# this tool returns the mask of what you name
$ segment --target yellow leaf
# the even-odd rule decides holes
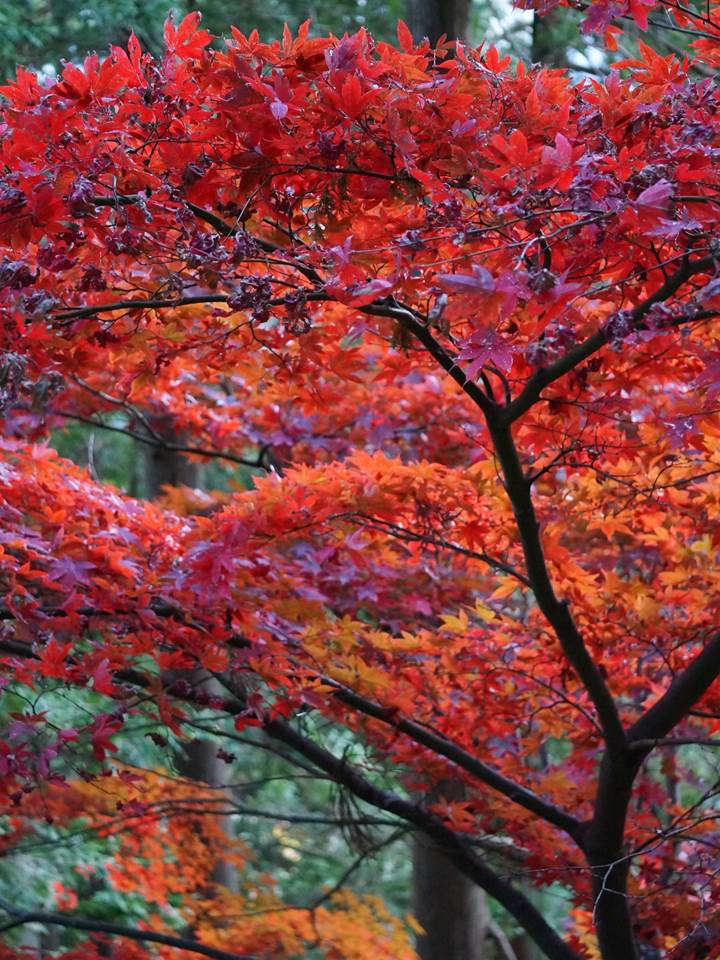
[[[481,619],[486,622],[494,619],[496,615],[494,611],[479,600],[477,600],[475,606],[475,614]]]
[[[693,543],[690,548],[692,552],[701,555],[706,556],[710,553],[711,547],[711,540],[709,535],[706,535]]]
[[[468,619],[467,614],[463,609],[456,615],[443,615],[441,618],[445,629],[455,633],[463,633],[467,631],[468,627]]]

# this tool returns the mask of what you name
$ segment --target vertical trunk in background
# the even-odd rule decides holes
[[[511,946],[515,954],[517,960],[542,960],[542,956],[538,952],[535,946],[529,937],[524,933],[520,933],[511,940]]]
[[[194,780],[218,789],[227,788],[229,793],[229,766],[217,756],[217,746],[213,741],[205,739],[195,739],[185,744],[176,761],[179,774],[189,780]],[[214,866],[209,880],[234,892],[238,891],[238,880],[236,871],[231,864],[219,859]],[[203,671],[197,671],[193,679],[196,686],[200,686],[209,693],[222,696],[224,692],[216,680]],[[232,827],[230,818],[222,818],[222,825],[228,836],[232,836]]]
[[[493,927],[483,891],[456,868],[435,845],[421,838],[413,840],[413,913],[425,932],[417,938],[416,948],[421,960],[490,960],[491,955],[488,946]],[[420,41],[426,36],[433,45],[444,33],[451,40],[470,41],[470,16],[471,0],[406,0],[406,20],[415,40]],[[447,783],[438,792],[450,800],[457,789],[455,784]],[[506,940],[501,952],[508,958],[513,952]]]
[[[491,920],[484,892],[471,880],[458,870],[439,848],[431,840],[417,835],[413,841],[413,914],[425,932],[417,937],[416,947],[420,960],[488,960],[496,955],[488,950],[491,933]],[[463,784],[449,780],[440,782],[430,798],[434,803],[440,800],[461,800],[465,794]]]
[[[564,8],[558,7],[539,17],[536,11],[533,16],[531,62],[541,64],[547,67],[561,68],[567,66],[566,15]]]
[[[532,43],[530,55],[531,62],[546,67],[561,69],[569,66],[567,57],[569,40],[568,31],[568,9],[558,6],[540,16],[537,11],[533,14],[532,35]],[[512,946],[518,960],[540,960],[540,955],[537,948],[527,933],[521,932],[512,940]]]
[[[197,463],[191,461],[186,457],[174,451],[158,446],[145,446],[144,472],[146,495],[149,499],[162,495],[162,488],[166,486],[181,486],[196,487],[200,479],[200,471]],[[151,423],[152,429],[169,443],[177,443],[178,438],[172,433],[169,420],[165,418],[156,418]]]
[[[433,45],[445,33],[450,40],[468,40],[471,0],[406,0],[406,17],[409,28],[417,41],[427,37]]]
[[[164,486],[180,486],[197,487],[201,481],[201,472],[198,465],[177,452],[160,447],[147,446],[144,460],[144,473],[146,496],[152,498],[159,496]],[[177,770],[184,778],[219,788],[229,784],[229,768],[217,755],[217,746],[211,740],[196,739],[186,743],[176,757]],[[223,861],[218,860],[208,880],[222,885],[231,890],[237,890],[237,878],[232,867]],[[191,682],[211,694],[223,695],[218,682],[201,669],[192,674]],[[154,431],[169,442],[178,442],[178,436],[173,434],[167,421],[156,419],[151,424]],[[226,832],[231,833],[229,820],[226,825]]]
[[[451,863],[429,840],[419,837],[413,841],[413,913],[425,932],[417,938],[416,948],[421,960],[489,960],[487,948],[490,920],[488,908],[483,892]]]

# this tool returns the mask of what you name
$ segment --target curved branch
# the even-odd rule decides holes
[[[269,241],[263,239],[253,234],[250,238],[265,252],[288,257],[288,265],[296,270],[317,287],[323,286],[323,280],[314,268],[298,263],[290,251]],[[229,224],[219,216],[186,200],[184,205],[201,220],[212,226],[222,236],[233,236],[239,232],[238,227]]]
[[[626,737],[615,703],[598,666],[590,655],[572,616],[567,602],[559,600],[555,593],[545,560],[529,479],[525,476],[510,429],[496,424],[491,418],[488,423],[523,547],[527,571],[538,606],[554,630],[562,649],[594,704],[609,748],[616,752],[623,753],[626,745]]]
[[[284,719],[276,718],[264,722],[263,729],[268,736],[285,744],[325,773],[335,782],[344,785],[358,798],[417,827],[441,845],[449,858],[453,860],[461,871],[485,890],[508,910],[541,948],[550,960],[579,960],[577,954],[559,937],[525,895],[484,863],[473,850],[471,841],[465,841],[433,814],[390,792],[377,787],[344,761],[294,730]],[[0,641],[0,649],[37,659],[38,655],[29,645],[18,641]],[[122,670],[115,673],[117,678],[145,689],[149,686],[148,678],[134,671]],[[225,700],[224,711],[231,715],[241,715],[244,711],[244,704],[238,700]],[[221,960],[237,960],[236,956],[221,952],[216,955]]]
[[[530,589],[531,583],[525,575],[510,564],[483,551],[476,551],[453,543],[447,540],[413,532],[389,521],[368,514],[358,513],[337,514],[366,528],[386,533],[395,538],[407,542],[421,543],[447,550],[472,559],[478,560],[499,571],[511,576],[524,586]]]
[[[208,303],[226,303],[229,295],[225,294],[204,294],[200,295],[170,298],[160,298],[134,299],[116,301],[84,307],[72,307],[55,313],[54,317],[59,320],[79,319],[104,313],[135,310],[169,308]]]
[[[628,731],[629,737],[636,747],[638,741],[661,741],[688,713],[693,706],[720,676],[720,633],[717,633],[710,641],[672,682],[666,691]],[[645,747],[646,752],[653,748]]]
[[[550,365],[539,369],[530,377],[521,393],[501,411],[498,417],[499,422],[504,426],[508,426],[529,410],[539,398],[543,389],[577,367],[608,343],[609,339],[605,329],[600,329]],[[689,259],[685,260],[674,274],[672,274],[658,290],[631,311],[630,322],[633,328],[639,330],[644,329],[643,319],[654,305],[665,301],[671,296],[693,275],[713,270],[717,262],[715,256],[709,255],[693,261]],[[688,322],[699,317],[685,318],[680,322]]]
[[[581,821],[521,785],[516,783],[440,734],[419,723],[398,717],[393,710],[374,703],[334,680],[323,676],[320,682],[333,687],[336,699],[367,716],[374,718],[407,736],[416,743],[429,749],[449,760],[474,777],[545,821],[561,829],[578,842],[581,832]]]
[[[343,760],[297,732],[284,720],[277,718],[266,723],[264,727],[269,736],[280,740],[330,775],[333,780],[349,789],[353,794],[371,805],[400,817],[418,828],[440,845],[446,855],[461,871],[501,904],[518,922],[550,960],[579,960],[578,956],[545,920],[540,912],[525,895],[487,865],[456,833],[433,814],[393,793],[376,786]]]
[[[399,303],[392,298],[379,299],[368,306],[358,308],[360,312],[373,316],[379,316],[393,319],[404,329],[413,335],[436,361],[484,413],[488,414],[495,411],[495,404],[475,382],[468,379],[462,369],[435,338],[428,327],[422,321],[422,317],[409,307]]]
[[[190,939],[88,918],[77,917],[53,912],[32,910],[27,912],[0,897],[0,908],[15,919],[1,926],[0,931],[4,931],[33,922],[93,933],[103,933],[128,939],[138,942],[155,943],[211,958],[211,960],[253,960],[252,956],[239,954],[199,943]]]
[[[218,303],[227,303],[232,294],[208,294],[203,294],[170,298],[157,297],[132,299],[116,301],[84,307],[73,307],[53,313],[54,318],[63,321],[88,317],[111,312],[153,309],[174,308],[185,306]],[[306,301],[326,301],[330,299],[326,293],[321,291],[307,291],[303,290],[303,296]],[[283,306],[287,301],[282,297],[270,300],[267,305],[273,307]]]

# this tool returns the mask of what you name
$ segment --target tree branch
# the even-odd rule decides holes
[[[0,897],[0,908],[15,919],[0,927],[0,931],[5,931],[17,926],[35,922],[93,933],[103,933],[128,939],[138,942],[155,943],[211,958],[211,960],[254,960],[248,955],[243,955],[204,945],[191,939],[128,927],[114,923],[51,912],[34,910],[30,911],[23,910]]]
[[[548,924],[527,897],[487,866],[472,849],[470,842],[465,842],[450,828],[444,825],[440,819],[426,810],[374,785],[344,761],[297,732],[284,720],[277,718],[264,722],[263,729],[268,736],[281,742],[305,758],[336,782],[345,786],[358,798],[417,827],[441,845],[446,853],[466,875],[484,889],[510,912],[544,952],[550,960],[580,960],[577,956]],[[0,650],[37,659],[37,655],[28,645],[18,641],[1,640]],[[145,689],[149,686],[148,678],[134,671],[116,671],[114,676]],[[238,700],[225,700],[224,711],[231,715],[241,714],[245,706]],[[235,956],[220,951],[219,960],[238,960]]]
[[[491,417],[488,424],[505,482],[506,490],[512,506],[525,557],[527,572],[538,606],[554,630],[564,652],[595,706],[608,746],[612,751],[623,752],[626,746],[625,734],[615,703],[598,667],[588,652],[583,639],[570,612],[568,603],[557,598],[547,569],[529,481],[524,473],[509,426],[499,426]]]
[[[577,842],[581,832],[581,822],[555,805],[544,800],[530,790],[514,782],[442,735],[419,723],[398,717],[396,711],[374,703],[334,680],[322,676],[321,682],[334,688],[336,698],[348,706],[389,726],[408,737],[416,743],[446,758],[471,775],[545,821],[563,830]]]
[[[677,738],[665,738],[638,740],[631,741],[628,748],[632,751],[638,750],[641,751],[651,750],[657,748],[675,748],[692,745],[712,748],[716,748],[720,747],[720,739],[715,738],[687,737],[681,737]]]
[[[62,320],[78,319],[105,313],[135,310],[170,308],[199,304],[212,303],[227,303],[229,294],[208,294],[170,298],[154,297],[156,298],[122,300],[82,307],[73,307],[59,311],[53,315],[55,319]]]
[[[519,395],[498,414],[498,422],[504,426],[508,426],[529,410],[540,397],[542,390],[550,384],[570,372],[608,343],[609,339],[606,329],[600,329],[549,366],[541,368],[532,375]],[[644,329],[643,319],[654,305],[665,301],[671,296],[693,275],[715,269],[716,258],[710,255],[693,261],[688,258],[666,281],[654,294],[631,311],[630,323],[635,330]]]
[[[471,775],[545,821],[568,833],[578,843],[582,828],[582,822],[520,784],[508,778],[464,749],[428,727],[410,720],[398,717],[394,710],[375,703],[336,681],[324,676],[319,676],[320,681],[334,689],[334,697],[353,709],[388,725],[423,746],[446,758]],[[0,650],[27,657],[37,657],[23,642],[2,639],[0,643]],[[127,682],[147,687],[148,679],[133,671],[115,671],[115,676]],[[12,618],[11,612],[0,609],[0,618]]]
[[[717,633],[710,641],[672,682],[666,691],[628,731],[628,736],[631,742],[646,740],[654,741],[664,738],[688,713],[693,706],[720,676],[720,633]]]
[[[446,855],[465,874],[508,910],[550,960],[579,960],[578,955],[565,943],[524,894],[514,887],[483,862],[454,831],[433,814],[402,798],[373,784],[344,761],[294,730],[286,721],[277,718],[265,723],[265,731],[272,737],[280,740],[324,771],[336,782],[343,785],[359,798],[373,806],[400,817],[418,828],[440,845]]]
[[[278,254],[288,258],[288,265],[304,276],[316,287],[322,287],[324,284],[322,279],[315,269],[297,262],[295,257],[286,249],[252,234],[251,238],[265,253]],[[196,217],[212,226],[222,236],[232,236],[238,233],[238,227],[229,224],[214,213],[194,204],[189,201],[185,201],[186,206]]]
[[[387,520],[367,514],[359,513],[349,513],[336,515],[357,523],[367,529],[371,529],[388,534],[394,538],[409,542],[416,542],[438,547],[472,559],[478,560],[497,570],[505,573],[511,576],[526,587],[530,588],[531,584],[524,574],[508,563],[487,553],[466,548],[447,540],[413,532]]]
[[[485,414],[495,411],[495,406],[491,399],[473,381],[468,379],[461,368],[434,337],[429,329],[422,321],[419,315],[409,307],[399,303],[392,298],[378,300],[367,306],[358,308],[360,312],[373,316],[380,316],[393,319],[416,338],[436,361]]]
[[[252,460],[223,451],[214,450],[206,448],[172,443],[150,436],[141,434],[128,428],[102,422],[91,417],[62,410],[54,410],[50,409],[46,411],[48,416],[55,416],[80,422],[102,430],[119,433],[129,437],[141,443],[172,452],[197,455],[209,458],[226,460],[233,463],[250,467],[262,469],[263,464],[261,459]]]

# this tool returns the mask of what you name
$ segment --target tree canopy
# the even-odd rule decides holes
[[[164,24],[165,53],[156,61],[135,38],[44,83],[24,68],[0,92],[0,377],[3,420],[0,511],[1,634],[6,729],[0,745],[0,788],[6,852],[28,840],[42,819],[115,836],[111,884],[153,902],[153,915],[134,928],[82,917],[62,890],[55,912],[3,901],[8,930],[36,920],[86,932],[62,957],[83,960],[108,955],[104,937],[126,937],[122,957],[173,956],[177,947],[215,958],[412,956],[405,926],[374,899],[339,892],[309,911],[284,909],[266,876],[233,891],[197,883],[220,854],[244,870],[250,853],[229,845],[208,811],[217,793],[186,794],[162,758],[167,741],[203,729],[225,752],[237,737],[275,745],[311,774],[328,778],[368,816],[423,833],[505,909],[551,960],[707,957],[719,940],[716,755],[720,723],[718,357],[718,94],[711,80],[690,77],[691,66],[714,69],[720,34],[710,13],[673,8],[679,28],[695,31],[693,63],[642,48],[641,59],[617,63],[608,80],[573,84],[562,70],[516,67],[491,48],[414,42],[401,22],[396,47],[365,33],[312,39],[307,24],[272,44],[234,29],[224,48],[214,49],[196,14]],[[132,498],[57,455],[47,437],[73,420],[127,434],[141,444],[228,466],[229,488],[214,495],[177,487],[155,502]],[[600,2],[590,8],[587,26],[614,38],[613,18],[629,14],[643,27],[650,4]],[[571,903],[559,931],[535,904],[526,885],[566,890]],[[159,752],[132,753],[138,729]],[[231,483],[235,467],[253,478],[249,490]],[[462,787],[454,800],[438,787],[449,781]],[[8,939],[2,960],[23,955]],[[341,730],[365,748],[345,750]]]

